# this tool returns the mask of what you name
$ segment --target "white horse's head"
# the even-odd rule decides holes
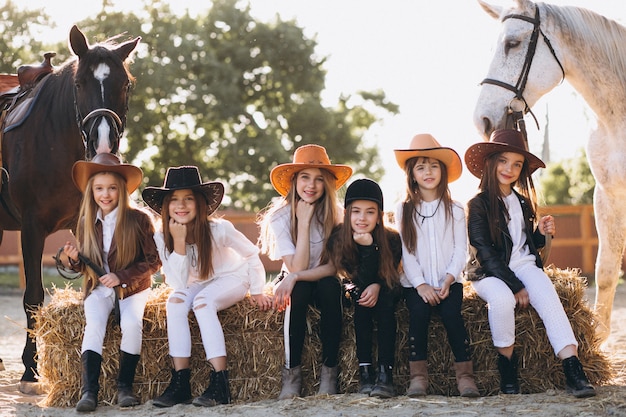
[[[542,7],[529,0],[515,0],[513,7],[505,8],[488,4],[481,0],[477,0],[482,8],[492,17],[502,22],[502,27],[486,79],[482,82],[482,86],[474,113],[474,122],[480,134],[487,140],[493,130],[505,127],[508,110],[527,112],[544,95],[560,83],[565,75],[558,57],[559,53],[558,45],[551,45],[546,35],[550,31],[545,28],[542,13]],[[535,34],[533,46],[533,34],[535,30]]]

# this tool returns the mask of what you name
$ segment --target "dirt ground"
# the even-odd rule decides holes
[[[148,417],[153,416],[216,416],[220,415],[249,417],[292,416],[356,416],[363,417],[384,415],[393,417],[418,416],[550,416],[554,417],[577,416],[626,416],[626,285],[622,284],[618,289],[612,319],[612,333],[604,348],[612,359],[617,377],[608,385],[597,387],[598,395],[590,399],[575,399],[562,390],[551,390],[544,393],[507,396],[501,395],[471,399],[430,395],[421,399],[412,399],[402,395],[385,401],[357,394],[302,398],[284,401],[269,400],[245,404],[221,406],[209,409],[187,405],[179,405],[169,409],[157,409],[149,402],[131,409],[121,409],[115,405],[100,404],[93,415],[104,416]],[[19,379],[23,370],[20,357],[25,337],[25,319],[21,304],[21,293],[4,291],[0,297],[0,355],[7,370],[0,371],[0,416],[41,417],[64,417],[78,414],[73,408],[47,408],[37,405],[45,396],[23,395],[19,390]],[[593,300],[595,290],[591,287],[587,292],[587,300]]]

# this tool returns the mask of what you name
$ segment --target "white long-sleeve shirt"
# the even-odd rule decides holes
[[[196,257],[198,253],[197,244],[187,245],[185,256],[174,252],[170,253],[166,248],[162,231],[155,233],[154,238],[162,263],[162,271],[166,278],[166,283],[174,289],[184,288],[196,282],[211,280],[221,276],[235,276],[250,285],[250,295],[262,294],[265,283],[265,270],[259,255],[259,249],[242,233],[235,228],[232,223],[224,219],[215,219],[211,221],[213,275],[204,280],[199,277],[198,264]]]
[[[404,273],[400,280],[403,287],[414,288],[425,283],[437,288],[441,287],[448,273],[455,277],[455,282],[462,282],[461,273],[467,261],[467,231],[464,208],[454,200],[452,208],[452,222],[447,221],[443,202],[438,199],[430,202],[424,202],[417,208],[422,217],[416,213],[413,222],[417,232],[417,244],[416,253],[409,253],[404,241],[402,241],[402,257]],[[402,201],[396,206],[396,225],[402,237]]]

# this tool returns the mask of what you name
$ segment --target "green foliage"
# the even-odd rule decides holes
[[[588,164],[584,150],[581,150],[576,157],[557,163],[549,164],[540,179],[540,186],[546,205],[569,204],[575,205],[584,204],[592,204],[593,200],[593,191],[595,186],[595,182]]]

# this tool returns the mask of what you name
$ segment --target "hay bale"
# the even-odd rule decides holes
[[[284,363],[283,315],[274,311],[262,312],[245,301],[219,313],[226,339],[232,396],[237,403],[276,398],[280,390],[281,369]],[[48,406],[74,406],[79,398],[80,384],[80,352],[84,323],[80,292],[68,288],[55,291],[49,304],[36,312],[35,334],[39,345],[39,371],[49,390],[44,403]],[[580,343],[579,354],[591,382],[598,385],[608,382],[614,375],[608,360],[599,348],[600,343],[594,333],[595,317],[583,299],[587,280],[579,275],[579,271],[550,268],[546,270],[553,281]],[[165,303],[170,289],[164,285],[153,290],[146,307],[144,322],[144,340],[134,388],[143,402],[160,395],[169,383],[170,367],[166,327]],[[565,387],[560,362],[553,353],[541,321],[532,308],[516,313],[517,348],[520,359],[521,388],[524,393],[533,393]],[[499,388],[495,349],[492,344],[485,303],[477,297],[470,285],[466,284],[462,311],[472,344],[477,386],[483,395],[496,394]],[[430,392],[434,394],[457,395],[452,355],[443,326],[435,314],[431,324],[429,347]],[[356,392],[358,388],[358,366],[355,349],[352,308],[344,309],[344,326],[340,352],[339,392]],[[303,354],[303,395],[315,395],[319,381],[319,360],[321,345],[318,335],[319,312],[311,309],[307,320],[308,333]],[[119,363],[120,331],[112,326],[111,318],[103,352],[103,370],[100,380],[100,401],[114,404],[116,392],[115,382]],[[397,308],[398,330],[394,381],[399,394],[406,390],[409,378],[407,341],[408,312],[402,301]],[[195,317],[190,313],[192,333],[192,391],[195,396],[202,393],[209,378],[210,367],[206,361]]]

